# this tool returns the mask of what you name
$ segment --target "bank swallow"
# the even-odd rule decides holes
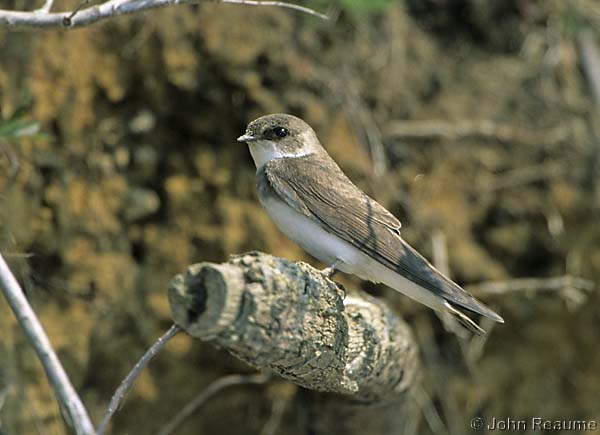
[[[247,142],[257,170],[257,188],[259,200],[278,228],[311,255],[330,266],[328,272],[339,270],[376,283],[382,283],[440,312],[447,312],[471,331],[478,334],[486,333],[465,312],[477,313],[498,322],[504,322],[501,317],[437,270],[401,237],[401,222],[386,209],[355,186],[323,148],[312,128],[300,118],[284,114],[262,116],[251,122],[238,142]]]

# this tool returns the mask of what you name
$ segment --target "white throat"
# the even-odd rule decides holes
[[[306,156],[315,152],[308,147],[304,147],[296,152],[290,152],[282,150],[278,147],[276,142],[267,140],[257,140],[248,143],[249,149],[257,169],[259,169],[271,160],[281,158],[290,158]]]

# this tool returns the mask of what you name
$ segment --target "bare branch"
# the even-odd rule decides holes
[[[367,146],[373,165],[373,172],[376,177],[380,177],[386,174],[388,166],[384,145],[382,141],[382,134],[371,112],[363,100],[355,84],[357,82],[356,75],[349,67],[342,70],[342,77],[333,77],[330,84],[335,93],[339,95],[350,119],[350,126],[356,138],[359,138],[360,142]]]
[[[475,285],[467,286],[466,289],[474,293],[481,295],[497,295],[511,292],[528,291],[559,291],[568,288],[572,288],[590,291],[595,288],[594,283],[586,279],[566,275],[564,276],[545,278],[523,278],[504,281],[493,281],[480,283]]]
[[[259,435],[276,435],[280,428],[286,410],[290,404],[292,399],[292,394],[280,394],[272,398],[271,405],[271,412],[267,421],[263,427]],[[294,393],[297,391],[290,385],[292,388],[288,388],[289,391],[293,388]]]
[[[302,12],[307,14],[312,15],[325,20],[329,20],[331,18],[326,14],[320,13],[310,8],[303,6],[291,3],[280,1],[276,1],[244,0],[217,0],[218,3],[225,3],[245,5],[260,6],[273,6],[290,9]]]
[[[143,369],[150,361],[165,345],[171,338],[181,331],[180,327],[174,324],[169,329],[166,333],[161,336],[139,360],[121,383],[112,397],[107,410],[97,430],[97,435],[102,435],[105,431],[111,418],[117,410],[121,402]]]
[[[168,422],[157,432],[157,435],[169,435],[175,430],[188,418],[201,407],[210,399],[221,391],[233,386],[248,385],[262,385],[268,382],[273,377],[265,374],[255,374],[251,375],[231,375],[222,377],[213,382],[209,385],[189,403],[183,408]]]
[[[15,180],[20,168],[20,164],[18,159],[16,155],[7,147],[2,146],[0,149],[4,153],[10,164],[11,169],[7,184],[8,185],[12,184]],[[1,142],[0,145],[4,145]]]
[[[433,255],[433,262],[436,268],[443,274],[448,277],[450,277],[450,270],[449,263],[447,242],[447,238],[444,232],[439,229],[435,229],[432,234],[431,238]]]
[[[0,412],[1,412],[4,406],[6,397],[8,396],[13,388],[14,387],[12,382],[10,382],[1,390],[0,391]]]
[[[440,229],[435,229],[432,233],[431,239],[433,255],[433,265],[443,274],[449,278],[451,278],[448,254],[447,238],[444,232]],[[472,337],[472,334],[457,322],[453,316],[446,312],[442,312],[434,311],[437,316],[441,321],[446,331],[450,332],[465,340]]]
[[[28,302],[21,288],[9,268],[1,254],[0,255],[0,286],[20,325],[38,356],[49,380],[66,421],[78,435],[91,435],[95,434],[92,422],[81,400],[72,385],[37,317]]]
[[[586,29],[577,35],[577,41],[583,69],[591,89],[593,99],[598,109],[600,109],[600,52],[595,41],[595,35],[590,29]]]
[[[45,0],[45,2],[43,6],[37,10],[35,12],[46,13],[50,12],[54,2],[54,0]]]
[[[46,4],[42,8],[35,11],[18,11],[0,10],[0,27],[21,28],[72,28],[86,26],[101,20],[127,14],[174,5],[193,4],[199,4],[204,0],[110,0],[100,4],[78,9],[89,2],[82,2],[79,7],[72,11],[50,13],[49,9],[52,5],[52,0],[46,0]],[[224,3],[255,6],[270,6],[290,9],[328,20],[328,16],[304,6],[280,1],[229,0],[228,0],[216,0],[217,3]]]
[[[532,132],[528,130],[523,130],[513,126],[504,124],[499,124],[491,120],[466,120],[453,122],[440,120],[398,120],[391,121],[385,130],[385,134],[392,137],[414,139],[432,140],[436,139],[455,140],[466,138],[478,138],[498,141],[504,143],[519,143],[527,145],[552,145],[566,141],[569,137],[569,130],[563,126],[556,127],[544,132]]]
[[[82,8],[88,4],[89,4],[90,0],[81,0],[79,3],[71,13],[63,19],[63,24],[66,26],[71,25],[68,23],[72,23],[72,21],[75,16]]]
[[[444,422],[434,404],[432,399],[425,389],[421,385],[415,389],[414,396],[415,400],[418,404],[429,427],[434,434],[450,433],[449,432]]]
[[[35,254],[30,252],[20,253],[21,252],[10,253],[6,253],[6,252],[3,254],[5,258],[15,258],[24,259],[31,258],[35,256]]]
[[[563,161],[548,161],[540,164],[512,169],[493,176],[485,180],[480,189],[486,192],[489,192],[512,188],[531,183],[543,180],[554,179],[564,176],[569,170],[565,166]]]

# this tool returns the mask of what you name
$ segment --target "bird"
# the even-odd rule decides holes
[[[256,167],[256,178],[258,199],[275,225],[289,238],[311,255],[328,266],[323,272],[329,278],[338,270],[375,283],[381,283],[441,313],[447,313],[474,334],[485,335],[485,331],[466,313],[484,316],[504,324],[503,318],[437,270],[431,263],[404,240],[401,233],[401,222],[389,211],[365,193],[349,179],[322,146],[314,130],[303,119],[287,114],[270,114],[258,118],[249,123],[244,134],[237,138],[237,142],[246,143]]]

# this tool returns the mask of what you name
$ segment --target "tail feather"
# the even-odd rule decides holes
[[[486,336],[486,331],[465,314],[458,308],[448,301],[444,301],[444,306],[449,314],[462,326],[474,334],[482,336]]]

